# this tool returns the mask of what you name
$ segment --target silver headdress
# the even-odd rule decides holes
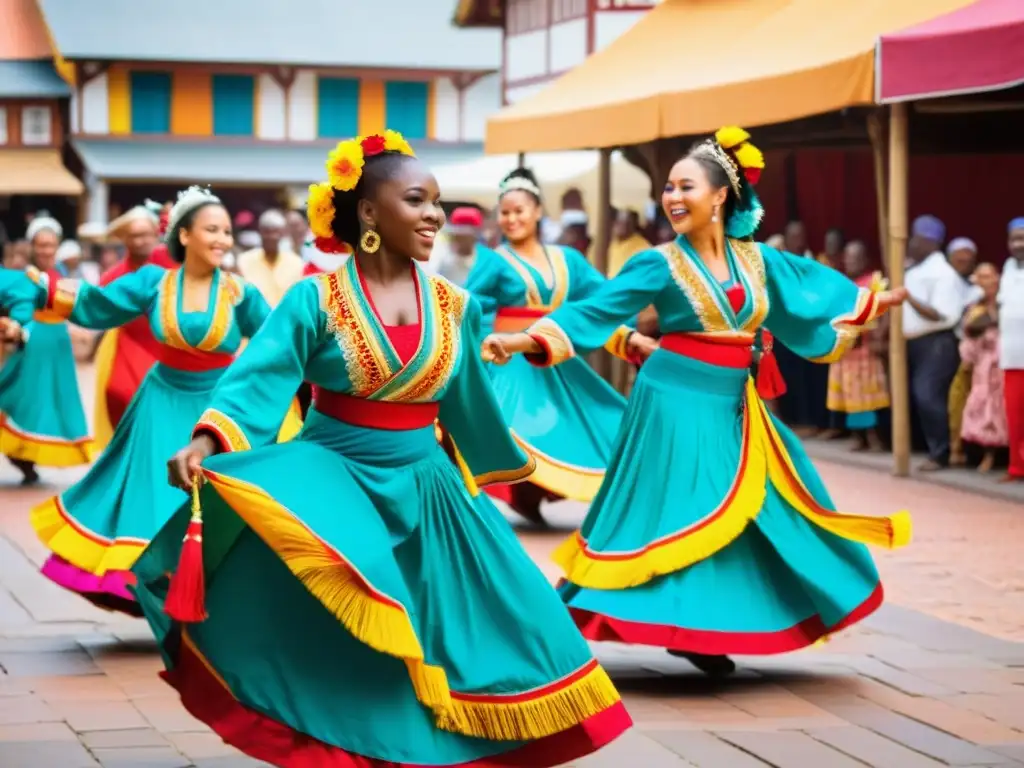
[[[26,239],[32,242],[39,233],[49,230],[54,233],[58,239],[63,238],[63,228],[57,220],[49,216],[48,212],[42,211],[28,224],[26,231]]]
[[[521,190],[529,192],[538,198],[542,197],[540,187],[527,178],[517,176],[508,179],[500,184],[499,189],[499,197],[511,191],[517,190]]]
[[[186,215],[200,206],[208,204],[221,204],[221,200],[208,189],[198,185],[194,185],[178,193],[176,201],[169,214],[167,232],[174,232],[177,227]]]
[[[737,163],[731,157],[719,144],[716,139],[709,139],[696,147],[690,155],[694,157],[703,157],[711,160],[723,168],[729,178],[730,186],[737,197],[741,196],[741,185],[740,170]]]

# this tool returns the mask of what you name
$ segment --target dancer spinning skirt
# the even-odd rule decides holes
[[[569,498],[589,503],[599,489],[625,407],[625,400],[582,359],[574,359],[557,368],[536,368],[519,359],[491,372],[495,394],[515,440],[538,464],[529,484],[497,487],[490,492],[528,519],[541,523],[540,504],[543,499]],[[541,244],[537,234],[542,215],[540,188],[529,170],[516,169],[502,182],[498,220],[507,241],[495,251],[481,247],[465,287],[482,303],[486,325],[500,332],[520,331],[562,304],[592,296],[605,280],[575,249]],[[605,345],[614,354],[628,359],[625,327]]]
[[[698,146],[672,169],[663,197],[664,208],[679,236],[674,242],[633,256],[618,276],[585,301],[563,307],[533,325],[528,334],[487,339],[484,353],[500,362],[508,352],[534,353],[537,364],[556,365],[601,345],[621,323],[649,304],[655,304],[664,334],[659,347],[641,368],[606,479],[581,529],[556,551],[555,559],[566,572],[560,591],[586,638],[664,647],[689,658],[708,673],[727,673],[734,669],[726,654],[765,654],[796,650],[863,618],[882,604],[882,586],[865,544],[894,547],[908,542],[910,525],[906,512],[887,518],[839,514],[800,443],[765,407],[749,374],[757,329],[767,326],[778,340],[816,363],[837,360],[880,313],[903,298],[903,292],[874,292],[809,259],[795,258],[750,241],[762,212],[751,184],[764,162],[743,131],[735,127]]]
[[[308,278],[291,289],[219,384],[190,444],[171,461],[172,478],[187,487],[198,472],[203,480],[196,510],[181,509],[135,565],[139,599],[165,654],[166,675],[191,713],[243,752],[277,766],[396,768],[403,766],[554,766],[592,752],[630,725],[617,693],[551,588],[491,503],[478,503],[480,484],[528,477],[533,465],[508,436],[479,357],[481,311],[465,291],[423,269],[444,218],[436,182],[398,133],[341,142],[328,163],[330,182],[313,187],[309,216],[322,250],[360,242],[359,251],[337,272]],[[301,434],[289,443],[265,446],[300,380],[317,388],[314,404]],[[452,439],[454,464],[434,436],[438,417]]]
[[[66,322],[61,315],[42,309],[36,313],[30,335],[23,353],[13,358],[0,375],[0,453],[8,457],[23,473],[25,485],[39,480],[34,466],[67,467],[90,463],[95,453],[88,429],[77,382],[74,354]],[[32,246],[36,267],[26,271],[30,278],[38,283],[45,274],[50,281],[60,279],[54,268],[56,249],[63,232],[60,224],[50,217],[35,218],[28,227],[27,236]]]
[[[149,264],[102,287],[66,280],[58,281],[48,293],[48,310],[87,328],[106,330],[145,318],[154,337],[159,341],[157,364],[148,373],[116,429],[108,447],[81,481],[32,510],[31,521],[41,540],[53,553],[41,570],[48,578],[105,608],[141,615],[128,586],[133,580],[129,570],[149,540],[187,498],[183,492],[167,485],[165,462],[181,444],[208,403],[214,388],[244,338],[253,336],[271,310],[255,288],[218,268],[232,242],[230,217],[217,198],[197,186],[182,194],[172,214],[171,251],[181,268],[169,270]]]

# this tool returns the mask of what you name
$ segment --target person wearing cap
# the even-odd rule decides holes
[[[277,306],[288,289],[303,278],[304,265],[300,256],[289,250],[282,249],[281,244],[286,234],[287,222],[284,215],[278,210],[272,209],[264,212],[260,217],[258,223],[260,244],[240,254],[237,259],[238,273],[248,282],[252,283],[260,292],[271,307]]]
[[[1024,482],[1024,216],[1011,220],[1008,229],[1008,248],[1010,257],[1006,261],[1001,278],[997,301],[999,306],[1000,364],[1004,378],[1004,392],[1008,430],[1009,462],[1008,471],[1004,481]]]
[[[159,346],[145,317],[139,317],[120,327],[104,332],[95,353],[96,389],[94,408],[94,441],[98,451],[105,448],[143,380],[153,366],[159,353]],[[122,242],[126,253],[116,264],[101,274],[99,285],[104,287],[151,264],[165,270],[176,266],[163,246],[159,242],[160,216],[155,206],[137,205],[111,222],[107,230],[108,238]]]
[[[907,346],[911,399],[927,447],[928,459],[919,467],[923,471],[935,471],[949,466],[951,446],[948,400],[951,386],[960,366],[959,343],[956,330],[974,293],[966,275],[959,273],[942,249],[946,231],[943,222],[932,215],[923,215],[913,221],[912,235],[907,247],[907,268],[905,280],[908,296],[902,320]],[[958,253],[957,264],[968,262]]]
[[[57,270],[64,277],[83,280],[92,284],[97,284],[100,276],[97,266],[93,262],[85,260],[81,245],[76,240],[64,240],[56,251]]]
[[[433,272],[442,276],[459,286],[464,285],[471,269],[475,263],[479,249],[483,247],[480,243],[480,237],[483,225],[483,215],[479,209],[467,206],[457,208],[453,210],[444,229],[447,234],[445,242],[435,247],[428,265]]]

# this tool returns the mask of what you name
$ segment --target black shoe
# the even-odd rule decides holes
[[[735,672],[737,665],[726,655],[709,655],[673,650],[667,650],[670,655],[687,660],[695,667],[712,679],[722,679],[729,676]]]
[[[11,462],[23,475],[21,486],[28,486],[36,484],[40,478],[32,462],[22,460],[12,459]]]

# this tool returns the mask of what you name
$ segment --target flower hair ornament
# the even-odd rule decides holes
[[[355,190],[362,176],[364,166],[367,158],[386,153],[396,153],[415,158],[414,150],[399,132],[387,130],[382,134],[373,134],[340,142],[330,153],[326,162],[328,181],[310,185],[307,206],[307,216],[314,239],[315,248],[324,253],[340,254],[353,252],[356,244],[341,242],[334,233],[333,226],[336,210],[334,200],[336,192],[346,193]]]
[[[743,128],[729,125],[718,130],[713,138],[702,143],[693,151],[693,156],[706,158],[721,166],[727,175],[735,200],[733,210],[725,224],[725,234],[730,237],[740,239],[752,237],[764,217],[764,209],[754,189],[765,166],[763,153],[749,141],[751,136]]]
[[[178,192],[177,199],[170,212],[168,218],[166,232],[173,233],[187,214],[203,205],[214,204],[222,204],[220,199],[211,192],[209,188],[193,185],[182,191]]]

